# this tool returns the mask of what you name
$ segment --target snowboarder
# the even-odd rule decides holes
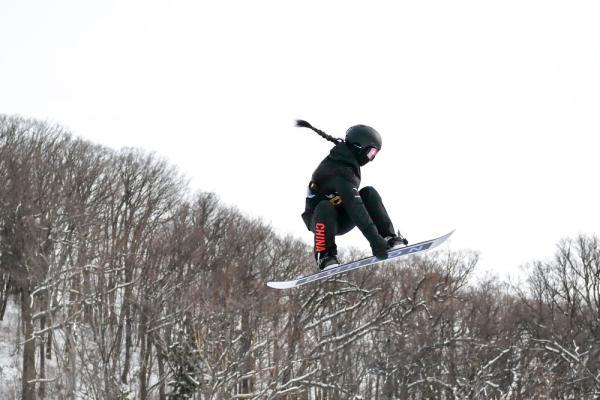
[[[314,172],[308,188],[305,210],[302,217],[307,227],[314,235],[314,253],[319,269],[323,270],[339,265],[335,236],[345,234],[357,226],[369,242],[374,256],[380,259],[387,259],[389,249],[409,243],[400,233],[396,233],[378,192],[372,187],[368,186],[359,190],[361,179],[361,167],[373,160],[382,147],[381,135],[370,126],[356,125],[349,128],[346,133],[345,140],[333,137],[314,127],[306,121],[297,120],[297,126],[311,129],[325,139],[335,143],[328,156],[322,161]]]

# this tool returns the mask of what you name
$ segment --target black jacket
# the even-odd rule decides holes
[[[367,239],[371,242],[379,236],[377,229],[365,207],[358,191],[361,180],[361,174],[359,162],[349,146],[344,141],[334,146],[328,156],[322,161],[314,172],[309,187],[309,194],[306,200],[306,207],[303,218],[309,229],[313,210],[319,202],[337,196],[342,200],[338,206],[344,207],[345,211]]]

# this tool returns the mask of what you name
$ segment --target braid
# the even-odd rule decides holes
[[[312,126],[311,124],[304,120],[296,120],[296,126],[299,127],[305,127],[310,129],[317,133],[317,134],[325,139],[334,143],[337,144],[344,142],[344,140],[340,138],[336,138],[330,135],[319,129]]]

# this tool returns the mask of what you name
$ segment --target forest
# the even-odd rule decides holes
[[[18,116],[0,115],[0,399],[187,399],[374,400],[469,399],[600,399],[600,240],[592,233],[559,240],[552,260],[531,262],[520,282],[508,282],[492,275],[476,278],[479,257],[475,251],[440,250],[341,275],[325,281],[286,291],[268,289],[266,281],[299,277],[315,269],[311,246],[299,239],[277,232],[263,221],[224,204],[215,193],[192,193],[184,176],[160,155],[136,149],[110,149],[79,138],[61,126]],[[341,255],[347,260],[364,255],[353,249]]]

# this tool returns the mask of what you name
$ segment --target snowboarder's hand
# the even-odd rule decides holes
[[[388,243],[382,236],[378,236],[369,241],[374,256],[380,259],[388,259]]]

